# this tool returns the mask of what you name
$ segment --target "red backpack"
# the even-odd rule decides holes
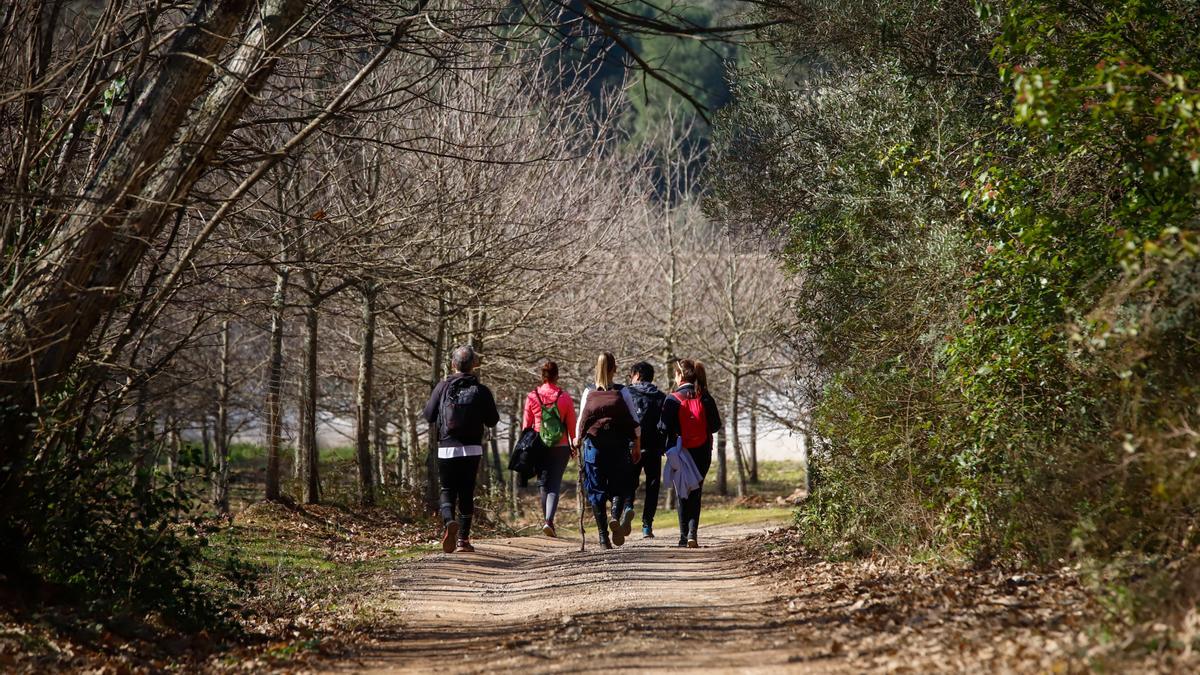
[[[679,417],[680,436],[684,448],[696,448],[706,445],[709,440],[709,435],[705,410],[700,396],[685,398],[676,393],[671,394],[680,402]]]

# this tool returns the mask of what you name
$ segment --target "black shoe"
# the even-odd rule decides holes
[[[687,547],[687,539],[685,538],[680,538],[677,544],[677,547],[683,548]]]
[[[651,526],[643,526],[642,531],[643,539],[650,539],[655,538]]]

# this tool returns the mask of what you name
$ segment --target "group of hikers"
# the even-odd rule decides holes
[[[583,487],[598,527],[600,544],[605,548],[622,545],[631,534],[636,490],[644,473],[646,493],[642,514],[642,537],[654,538],[653,523],[663,480],[674,486],[678,497],[679,547],[698,548],[698,531],[703,483],[712,459],[712,435],[722,428],[718,407],[708,390],[704,364],[687,358],[676,362],[671,394],[663,393],[654,383],[655,368],[644,360],[629,367],[627,386],[617,382],[618,370],[614,355],[603,351],[597,358],[593,380],[582,392],[578,415],[572,397],[558,385],[558,365],[550,360],[541,364],[541,384],[528,393],[523,410],[522,435],[535,434],[540,441],[537,473],[545,536],[557,537],[554,521],[560,499],[563,475],[571,458],[579,457]],[[470,531],[474,508],[475,479],[483,453],[484,427],[495,427],[500,417],[492,392],[475,375],[480,359],[471,346],[460,346],[451,353],[452,374],[436,385],[422,414],[438,435],[438,475],[440,486],[441,541],[444,552],[471,552]]]

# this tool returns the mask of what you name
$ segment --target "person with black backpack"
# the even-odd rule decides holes
[[[698,548],[698,529],[703,483],[712,459],[712,435],[721,429],[721,421],[717,404],[708,392],[703,363],[684,358],[676,364],[677,388],[664,401],[657,429],[666,436],[668,448],[678,444],[689,454],[700,474],[700,485],[686,495],[680,494],[678,506],[680,532],[679,547]]]
[[[642,360],[629,368],[630,385],[626,388],[633,400],[637,416],[641,423],[641,458],[633,466],[630,493],[625,507],[628,514],[623,520],[631,519],[634,508],[634,497],[643,472],[645,473],[645,503],[643,507],[642,522],[643,538],[653,538],[653,521],[656,513],[662,479],[662,461],[666,448],[666,437],[657,429],[666,396],[653,382],[655,372],[653,366]]]
[[[438,436],[437,464],[440,487],[440,512],[443,522],[441,542],[444,552],[474,552],[469,536],[474,509],[474,494],[476,477],[483,452],[484,427],[495,427],[500,417],[492,392],[473,373],[478,364],[478,358],[473,348],[467,344],[452,351],[452,366],[455,372],[436,385],[422,415],[429,422],[431,434],[436,428]]]
[[[544,520],[542,531],[547,537],[557,537],[554,522],[560,494],[562,477],[573,453],[576,419],[574,403],[570,395],[558,386],[558,366],[556,362],[547,360],[541,367],[542,384],[527,394],[524,410],[522,429],[535,429],[546,449],[538,470],[539,494]]]

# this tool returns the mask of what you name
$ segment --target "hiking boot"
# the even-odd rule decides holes
[[[457,541],[457,545],[454,552],[463,553],[471,553],[475,552],[475,549],[468,540],[462,539]]]
[[[552,538],[556,538],[556,531],[553,524],[548,521],[546,521],[542,527],[542,531],[545,536]]]
[[[634,515],[634,509],[630,507],[625,509],[621,518],[621,523],[623,534],[626,537],[630,536],[632,531],[632,522]]]
[[[686,548],[699,548],[696,531],[691,531],[688,535],[686,542]]]
[[[607,527],[605,511],[603,505],[593,505],[593,514],[597,527],[599,542],[602,548],[607,549],[611,549],[612,545],[609,539]]]
[[[624,544],[625,536],[623,528],[618,520],[614,519],[609,524],[611,542],[616,546],[620,546]]]
[[[677,547],[683,548],[687,547],[687,539],[682,537],[678,540]]]
[[[642,535],[643,539],[650,539],[655,538],[655,535],[653,534],[652,527],[648,526],[643,526],[642,531]]]
[[[456,521],[452,520],[444,524],[444,528],[441,540],[441,545],[444,553],[450,553],[454,552],[459,526]]]

